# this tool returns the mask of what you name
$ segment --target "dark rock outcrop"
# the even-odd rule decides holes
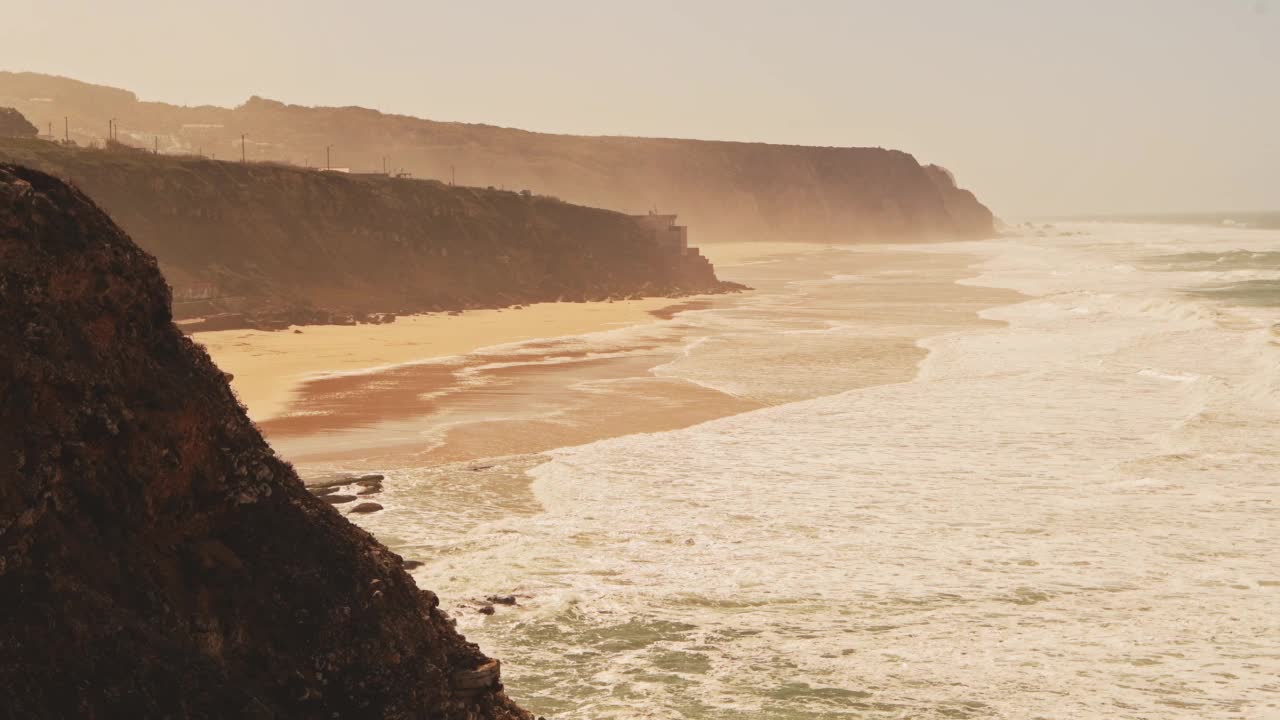
[[[718,281],[711,265],[698,255],[676,256],[662,251],[634,217],[513,192],[448,186],[438,182],[318,172],[301,168],[69,147],[41,140],[0,140],[0,160],[32,167],[69,180],[86,192],[145,250],[155,255],[173,288],[175,317],[202,321],[182,327],[187,331],[242,328],[283,329],[292,325],[377,323],[394,321],[395,313],[459,310],[558,300],[600,300],[638,295],[671,296],[736,290],[742,286]]]
[[[277,459],[248,419],[210,358],[171,324],[168,290],[153,258],[141,250],[82,194],[48,175],[0,164],[0,671],[0,715],[25,718],[528,718],[502,694],[497,664],[457,634],[432,593],[417,588],[398,557],[305,490],[291,467]]]
[[[21,138],[36,138],[39,133],[38,129],[32,124],[16,109],[7,107],[0,107],[0,137]]]

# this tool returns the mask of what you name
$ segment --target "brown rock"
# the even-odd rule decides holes
[[[417,588],[397,557],[304,488],[291,467],[275,457],[208,356],[170,322],[169,291],[152,257],[143,252],[80,192],[47,175],[0,164],[0,338],[0,404],[0,598],[0,709],[14,718],[439,718],[443,720],[526,720],[530,717],[503,695],[497,664],[457,634],[432,593]]]
[[[465,693],[479,692],[489,688],[498,687],[500,683],[500,664],[498,660],[490,660],[470,670],[456,671],[451,678],[454,688]]]

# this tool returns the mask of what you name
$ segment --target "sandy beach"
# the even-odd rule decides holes
[[[704,247],[722,276],[758,288],[742,295],[657,298],[626,302],[541,304],[524,308],[402,318],[390,325],[305,327],[295,332],[230,331],[197,335],[221,367],[235,376],[233,386],[275,448],[286,458],[304,464],[387,469],[538,452],[621,435],[669,430],[813,395],[909,380],[926,352],[917,344],[922,338],[958,327],[980,324],[979,309],[1010,299],[1010,293],[957,285],[954,281],[969,275],[969,257],[892,249],[850,249],[803,243],[742,243]],[[841,335],[841,364],[828,385],[796,394],[786,369],[770,360],[759,369],[760,377],[778,376],[762,390],[734,393],[693,375],[665,378],[661,368],[680,359],[691,344],[722,342],[714,331],[697,324],[700,311],[734,311],[783,292],[791,282],[819,283],[852,267],[868,280],[843,286],[836,308],[811,308],[813,327],[859,325],[853,336]],[[797,324],[798,341],[815,331]],[[753,351],[748,343],[739,360],[751,361]]]
[[[587,303],[542,303],[520,308],[471,310],[460,315],[434,314],[403,317],[388,325],[307,326],[288,331],[229,330],[194,334],[194,339],[205,346],[220,368],[234,375],[232,386],[256,422],[269,419],[286,410],[299,383],[320,373],[336,373],[390,366],[422,359],[466,353],[481,347],[532,339],[585,333],[657,320],[651,313],[679,301],[669,298],[648,298],[640,300]]]
[[[475,310],[456,315],[442,313],[403,317],[388,325],[308,326],[289,331],[228,330],[193,334],[195,340],[204,345],[221,369],[235,376],[231,384],[255,421],[264,422],[286,411],[301,383],[321,375],[388,367],[415,361],[469,353],[479,348],[539,338],[551,338],[588,333],[655,321],[671,314],[666,308],[677,308],[697,300],[658,297],[627,301],[574,303],[544,303],[515,308]],[[734,243],[709,246],[702,251],[722,268],[819,249],[826,246],[807,243]]]

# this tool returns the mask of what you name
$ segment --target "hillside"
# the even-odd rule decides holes
[[[241,157],[241,133],[249,134],[244,146],[248,158],[324,167],[327,146],[333,145],[333,165],[367,172],[382,169],[384,160],[421,178],[450,179],[455,172],[459,184],[524,189],[586,205],[638,214],[655,208],[680,214],[702,240],[900,241],[983,237],[993,233],[993,215],[970,192],[956,187],[948,171],[920,163],[908,153],[880,148],[813,147],[671,139],[554,135],[483,125],[433,121],[357,108],[309,108],[253,97],[237,108],[189,107],[139,101],[132,92],[47,75],[0,72],[0,104],[16,107],[45,132],[62,138],[65,115],[71,138],[83,143],[106,138],[109,121],[116,119],[121,141],[167,152],[203,153],[225,159]]]
[[[205,352],[178,331],[169,318],[169,292],[154,262],[80,192],[38,172],[0,164],[0,334],[15,341],[0,343],[0,486],[0,705],[8,718],[426,718],[516,720],[529,718],[503,695],[497,664],[456,633],[432,592],[418,589],[399,558],[304,489],[292,468],[274,456]]]
[[[739,286],[718,282],[710,264],[699,255],[662,252],[637,220],[621,214],[508,191],[455,187],[432,181],[325,173],[277,164],[214,161],[196,157],[157,155],[120,146],[109,150],[80,149],[42,140],[0,139],[0,161],[17,162],[72,181],[94,199],[142,248],[155,255],[174,290],[174,312],[178,318],[206,318],[205,324],[184,326],[189,330],[252,326],[276,329],[291,324],[347,322],[367,316],[506,306],[540,301],[583,300],[730,291]]]

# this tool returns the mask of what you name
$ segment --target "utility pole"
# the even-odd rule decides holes
[[[242,151],[242,164],[246,163],[245,139],[248,133],[241,133]]]
[[[153,154],[159,155],[158,154],[158,136],[154,136],[154,149]]]
[[[115,119],[110,119],[108,126],[108,135],[107,137],[108,143],[113,137],[112,127]]]
[[[52,121],[48,121],[48,134],[51,141],[54,137],[52,129]]]
[[[330,151],[333,146],[328,144],[326,147],[326,171],[331,170],[330,155]]]
[[[456,185],[456,167],[451,164],[451,181],[450,185],[452,186]]]
[[[386,156],[382,156],[382,162],[383,174],[386,175],[388,174],[387,167],[387,160]]]
[[[64,139],[69,143],[69,117],[64,115]]]
[[[118,121],[116,118],[112,118],[110,124],[109,139],[113,141],[118,140]]]

